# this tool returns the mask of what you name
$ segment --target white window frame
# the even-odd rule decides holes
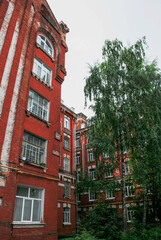
[[[96,170],[94,169],[89,169],[88,172],[89,177],[91,180],[95,180],[96,178]]]
[[[79,165],[80,163],[80,153],[77,153],[76,156],[76,165]]]
[[[81,129],[85,128],[85,123],[81,123]]]
[[[128,162],[124,162],[125,175],[127,175],[131,174],[130,166]]]
[[[64,148],[69,150],[70,148],[70,138],[68,136],[64,135]]]
[[[37,42],[42,49],[48,54],[52,57],[53,57],[54,50],[53,49],[52,45],[48,39],[47,37],[42,34],[39,34],[37,37]]]
[[[111,190],[107,190],[106,193],[106,199],[115,199],[114,192]]]
[[[76,140],[76,147],[80,147],[80,138],[77,137]]]
[[[108,170],[106,166],[106,168],[105,171],[106,169],[105,174],[105,178],[109,178],[113,177],[113,172],[111,168],[109,166]]]
[[[71,189],[70,182],[66,181],[64,181],[64,197],[67,198],[71,198]]]
[[[71,223],[70,217],[71,219],[70,215],[71,215],[70,211],[71,211],[69,207],[65,207],[64,209],[63,207],[63,224],[66,225],[70,225]]]
[[[95,161],[93,151],[92,150],[88,150],[88,162],[92,162]]]
[[[80,202],[80,193],[77,193],[76,196],[76,202]]]
[[[19,195],[16,193],[15,209],[14,211],[16,211],[16,201],[21,199],[22,201],[21,216],[21,220],[13,220],[13,223],[16,224],[34,224],[41,223],[43,222],[43,218],[44,202],[44,189],[35,187],[26,186],[22,185],[18,185],[17,188],[24,188],[28,189],[28,191],[27,196],[23,196]],[[38,221],[34,221],[33,219],[34,209],[34,203],[35,201],[39,201],[40,203],[40,216]],[[31,202],[30,216],[30,220],[23,220],[24,216],[25,204],[27,201],[30,202]],[[41,191],[41,197],[31,197],[30,194],[32,189]],[[20,212],[20,205],[18,208]],[[15,217],[15,212],[14,213],[14,219]]]
[[[126,185],[125,187],[125,191],[126,197],[130,197],[134,196],[134,192],[133,187],[132,185]]]
[[[64,171],[68,171],[69,173],[70,169],[70,159],[69,159],[66,157],[64,157]]]
[[[64,116],[64,128],[68,129],[69,131],[70,129],[70,118],[66,116]]]
[[[46,164],[46,157],[47,141],[43,139],[28,132],[24,132],[22,146],[21,155],[21,159],[22,159],[29,162],[39,165],[42,163]]]
[[[40,95],[36,92],[31,89],[30,89],[29,93],[29,97],[28,102],[27,110],[36,116],[40,118],[45,121],[49,121],[49,108],[50,104],[48,100]]]
[[[104,152],[103,155],[104,158],[107,159],[109,158],[109,154]]]
[[[129,222],[129,223],[133,221],[134,210],[129,208],[127,208],[127,222]]]
[[[37,57],[35,56],[34,60],[33,69],[33,73],[37,75],[42,81],[46,83],[50,86],[51,86],[52,76],[52,70],[41,60]]]
[[[91,191],[90,189],[88,194],[89,196],[89,201],[95,201],[96,199],[96,194],[91,192]]]

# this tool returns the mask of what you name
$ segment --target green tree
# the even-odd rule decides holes
[[[111,207],[110,209],[108,204],[98,204],[94,209],[89,211],[87,215],[82,219],[80,230],[82,227],[82,229],[87,231],[93,236],[94,236],[98,239],[104,239],[115,240],[120,239],[120,234],[121,236],[120,229],[120,219],[117,215],[116,209],[112,208]]]
[[[157,168],[161,169],[161,147],[161,143],[160,139],[161,135],[161,90],[161,76],[155,60],[150,64],[146,60],[144,47],[146,44],[145,37],[132,45],[125,47],[122,42],[117,40],[111,41],[105,41],[102,54],[103,59],[101,63],[97,63],[93,66],[90,66],[90,74],[86,81],[85,88],[84,88],[86,103],[90,102],[90,107],[93,111],[94,115],[89,121],[88,141],[94,151],[97,168],[104,162],[103,153],[107,153],[112,167],[115,168],[121,161],[122,175],[122,192],[123,226],[124,233],[126,230],[126,210],[125,187],[125,173],[124,152],[129,150],[128,155],[131,155],[134,177],[136,183],[141,184],[145,190],[145,196],[150,183],[154,187],[156,182],[160,193],[160,173]],[[143,221],[146,222],[146,196],[144,203],[145,208],[144,212]],[[100,174],[98,170],[98,179]],[[102,157],[100,162],[100,155]]]

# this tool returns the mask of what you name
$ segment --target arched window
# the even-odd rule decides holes
[[[49,41],[44,35],[40,34],[37,36],[37,43],[41,46],[44,51],[48,53],[52,58],[53,56],[53,48],[50,42]]]

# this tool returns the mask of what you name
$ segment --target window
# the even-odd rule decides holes
[[[64,208],[63,213],[63,224],[71,224],[70,221],[70,208],[66,208],[68,207]]]
[[[49,101],[44,98],[34,91],[30,89],[29,96],[28,105],[27,110],[40,118],[46,121],[50,120],[49,119]]]
[[[113,191],[109,190],[106,192],[106,199],[114,199],[115,198],[114,195]]]
[[[107,166],[105,170],[105,178],[108,178],[113,177],[113,172],[111,168]]]
[[[80,182],[80,176],[81,178],[80,173],[80,171],[77,171],[76,176],[77,183],[78,182]]]
[[[70,117],[69,119],[66,115],[64,118],[64,128],[68,129],[69,131],[70,129]]]
[[[80,147],[80,138],[77,138],[76,141],[76,147]]]
[[[89,169],[89,177],[91,180],[95,180],[96,178],[96,173],[95,169]]]
[[[39,59],[36,56],[34,59],[33,72],[46,83],[50,85],[51,85],[52,73],[51,69],[47,66]]]
[[[127,208],[127,222],[132,222],[132,221],[134,218],[134,210],[133,209]]]
[[[53,50],[52,46],[47,38],[43,35],[39,34],[37,37],[37,43],[41,46],[44,51],[48,53],[52,58],[53,56]]]
[[[70,149],[70,138],[68,136],[64,136],[64,148],[68,150]]]
[[[88,162],[94,161],[94,156],[92,151],[88,151]]]
[[[130,167],[128,162],[124,162],[125,174],[126,175],[131,174]]]
[[[18,186],[17,189],[15,207],[14,216],[14,220],[15,224],[17,222],[33,223],[37,222],[38,223],[42,222],[43,214],[43,189],[40,189],[32,187],[22,186]]]
[[[81,125],[81,129],[85,128],[85,123],[82,123]]]
[[[109,158],[109,154],[107,153],[103,153],[103,158],[108,159]]]
[[[24,132],[23,139],[21,155],[21,158],[25,158],[26,161],[27,159],[31,162],[37,164],[45,163],[46,161],[46,141],[31,134],[26,132]]]
[[[119,168],[116,168],[115,171],[117,175],[119,172]]]
[[[69,159],[65,157],[64,160],[64,170],[69,172],[70,170],[70,159]]]
[[[76,164],[79,165],[80,163],[80,154],[76,154]]]
[[[69,198],[71,197],[70,192],[70,182],[65,181],[64,184],[64,197]]]
[[[94,193],[90,190],[89,191],[89,201],[93,201],[96,200],[96,194]]]
[[[80,202],[80,194],[78,192],[76,195],[76,202]]]
[[[134,191],[133,186],[129,185],[131,186],[125,186],[126,196],[127,197],[134,196]]]

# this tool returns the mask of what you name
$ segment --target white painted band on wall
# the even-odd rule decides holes
[[[4,18],[0,32],[0,40],[1,38],[0,45],[0,55],[4,44],[4,43],[8,28],[10,22],[14,9],[15,0],[11,0],[9,3],[8,8],[6,12],[6,14]]]
[[[3,143],[1,157],[1,162],[3,165],[7,165],[8,164],[10,151],[13,133],[15,120],[16,114],[16,109],[19,93],[21,85],[21,81],[23,73],[25,62],[25,57],[26,55],[29,38],[29,35],[31,28],[34,16],[34,8],[35,7],[31,6],[29,19],[28,22],[23,45],[20,60],[17,73],[14,89],[12,98],[10,110],[7,124],[4,141]]]

